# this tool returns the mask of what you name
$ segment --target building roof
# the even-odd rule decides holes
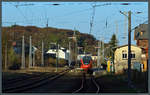
[[[136,28],[134,32],[134,40],[137,40],[148,39],[148,24],[141,24],[137,27]]]
[[[117,48],[119,48],[124,47],[129,45],[127,44],[125,45],[124,45],[116,47]],[[137,47],[139,46],[134,45],[130,45],[133,46]],[[140,48],[141,47],[139,47],[139,48]]]

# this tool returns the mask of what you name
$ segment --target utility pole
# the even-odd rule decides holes
[[[117,37],[118,31],[118,24],[116,20],[116,39],[118,39],[118,35]]]
[[[41,62],[41,66],[44,66],[44,44],[42,39],[42,49]]]
[[[98,45],[98,54],[97,63],[97,67],[100,66],[100,46],[101,42],[99,40]]]
[[[25,69],[25,53],[24,40],[24,34],[22,37],[22,61],[21,68],[24,69]]]
[[[15,21],[14,26],[13,37],[14,42],[15,40],[15,29],[16,23]]]
[[[77,46],[78,48],[77,42],[77,38],[76,41],[76,45],[75,43],[76,47],[75,49],[76,57],[75,55],[76,59],[76,65],[78,62],[77,60],[78,54]],[[79,65],[78,64],[78,66],[79,66]]]
[[[79,64],[78,60],[79,61],[78,59],[79,57],[78,58],[79,54],[79,47],[77,45],[77,59],[78,69],[80,67]]]
[[[29,68],[33,67],[32,66],[32,39],[30,35],[30,40],[29,53]]]
[[[80,49],[84,48],[82,47],[77,47],[78,51],[77,53],[79,56],[80,52],[79,53]],[[80,67],[80,62],[78,62],[78,63],[78,67]],[[76,58],[79,58],[79,60],[78,61],[81,59],[79,57]]]
[[[46,26],[48,29],[48,19],[47,17],[47,22]]]
[[[56,73],[58,68],[59,55],[59,44],[57,42],[57,54],[56,67]]]
[[[69,42],[69,68],[71,64],[71,42]]]
[[[129,11],[128,14],[128,84],[130,87],[131,81],[131,11]]]
[[[76,33],[76,29],[74,27],[74,33],[73,37],[74,41],[74,60],[77,65],[77,51],[78,53],[77,48],[77,40]]]
[[[7,42],[6,40],[5,51],[5,69],[7,69]]]
[[[33,51],[33,68],[35,65],[35,51]]]
[[[72,50],[73,54],[72,52],[72,56],[71,57],[71,43],[69,41],[69,53],[70,51],[69,56],[69,67],[71,65],[72,59],[75,63],[77,60],[76,61],[77,55],[76,57],[77,53],[77,48],[76,50],[77,46],[77,41],[75,32],[75,28],[74,30],[74,33],[72,37],[67,37],[70,39],[72,39],[73,43],[72,41],[73,45],[72,45],[74,48]]]
[[[8,56],[7,43],[8,42],[7,39],[8,41],[7,37],[7,33],[6,31],[4,37],[5,35],[5,62],[4,66],[5,64],[5,69],[7,69]]]
[[[127,32],[126,34],[127,30],[127,17],[125,17],[125,21],[124,32],[124,37],[125,35],[124,39],[125,45],[127,42]]]
[[[121,14],[125,15],[128,19],[128,85],[130,88],[131,84],[131,11],[128,11],[128,16],[122,12],[120,11]]]
[[[104,55],[105,57],[104,52],[104,38],[102,36],[101,48],[102,48],[101,52],[102,50],[102,59],[101,59],[103,63],[104,61]]]

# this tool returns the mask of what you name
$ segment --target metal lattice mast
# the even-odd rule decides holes
[[[93,26],[94,19],[95,13],[95,9],[96,5],[91,6],[93,7],[93,11],[92,16],[90,22],[90,30],[89,34],[91,34]]]
[[[24,36],[22,36],[22,61],[21,68],[24,69],[25,67],[25,51],[24,40]]]
[[[33,67],[32,66],[32,39],[30,35],[30,40],[29,53],[29,68]]]

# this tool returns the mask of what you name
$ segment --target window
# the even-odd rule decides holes
[[[83,59],[83,63],[87,65],[89,64],[92,59],[91,56],[84,56]]]
[[[122,59],[127,59],[127,51],[122,51]]]
[[[141,37],[143,34],[142,30],[140,33]]]
[[[135,52],[133,50],[131,53],[131,58],[134,59],[135,59]]]

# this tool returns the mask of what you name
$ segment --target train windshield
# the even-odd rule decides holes
[[[83,59],[83,63],[87,65],[88,64],[89,64],[92,59],[90,56],[84,56]]]

